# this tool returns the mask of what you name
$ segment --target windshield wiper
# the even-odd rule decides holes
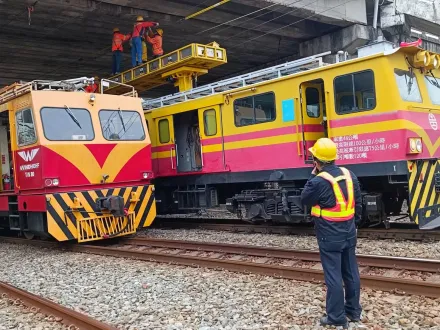
[[[432,85],[440,89],[440,85],[437,79],[431,71],[431,75],[434,80],[435,81],[430,81],[428,78],[428,80]]]
[[[126,131],[126,129],[122,114],[121,110],[120,109],[119,107],[118,109],[118,113],[124,130],[125,133]]]
[[[82,129],[82,128],[79,122],[74,115],[70,109],[67,105],[64,105],[66,111],[74,122],[75,122],[80,129]]]

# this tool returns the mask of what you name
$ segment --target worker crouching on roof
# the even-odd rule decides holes
[[[85,92],[88,93],[98,93],[99,91],[99,78],[100,77],[96,76],[94,78],[93,84],[88,85],[85,89]]]
[[[119,28],[114,28],[113,31],[112,52],[113,63],[112,68],[112,75],[117,74],[121,72],[121,67],[123,48],[123,43],[127,41],[131,38],[131,34],[129,34],[125,35],[120,32]]]
[[[157,26],[160,24],[156,22],[144,22],[143,16],[137,16],[137,23],[135,23],[132,35],[132,46],[131,50],[132,62],[132,67],[142,64],[142,37],[145,33],[145,29],[151,27]]]
[[[147,41],[152,45],[153,58],[155,58],[159,57],[163,55],[162,41],[163,31],[161,28],[156,29],[156,30],[157,31],[153,32],[150,27],[148,33],[147,37]]]
[[[355,175],[346,169],[335,165],[335,161],[337,157],[337,148],[334,142],[327,138],[321,138],[309,150],[313,156],[315,166],[309,179],[301,195],[302,204],[312,207],[311,212],[313,218],[327,290],[326,305],[326,316],[322,317],[320,321],[321,325],[330,325],[348,327],[347,318],[351,321],[359,321],[361,316],[360,295],[360,277],[355,252],[357,240],[357,232],[356,225],[360,222],[362,214],[362,203],[359,183]],[[345,300],[344,297],[343,282],[345,286]]]

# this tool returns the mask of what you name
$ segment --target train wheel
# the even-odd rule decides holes
[[[31,240],[35,238],[35,234],[31,232],[25,231],[24,230],[23,234],[26,239]]]

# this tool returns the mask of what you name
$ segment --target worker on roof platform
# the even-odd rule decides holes
[[[144,20],[142,16],[138,16],[137,21],[134,25],[132,36],[132,47],[131,51],[132,61],[132,68],[142,63],[142,54],[143,50],[142,47],[142,37],[145,33],[145,29],[151,27],[157,26],[160,24],[156,22],[149,22]]]
[[[127,41],[131,38],[131,34],[129,34],[125,35],[120,32],[119,28],[115,27],[113,30],[112,51],[113,64],[112,67],[112,75],[117,74],[121,72],[121,67],[123,48],[123,43]]]
[[[304,205],[311,207],[311,214],[313,218],[327,290],[326,305],[326,315],[320,319],[321,326],[330,325],[348,327],[347,319],[356,322],[360,320],[362,309],[360,303],[360,277],[355,252],[357,240],[357,226],[361,220],[362,212],[362,202],[360,188],[357,178],[350,170],[334,165],[337,157],[337,148],[334,142],[327,138],[321,138],[309,150],[313,156],[314,166],[311,176],[305,186],[300,198]],[[343,282],[345,286],[345,300],[344,297]]]
[[[95,93],[99,92],[99,77],[95,75],[93,83],[89,85],[85,88],[85,92],[88,93]]]
[[[140,59],[139,60],[138,55],[136,52],[136,62],[139,63],[143,62],[143,63],[147,62],[147,47],[144,35],[142,38],[141,36],[142,50],[142,58]],[[133,46],[132,38],[129,43],[130,47],[131,50]]]
[[[149,28],[147,36],[147,40],[151,45],[152,46],[153,58],[155,58],[159,57],[163,55],[162,41],[163,31],[161,28],[157,28],[154,33],[151,28]]]

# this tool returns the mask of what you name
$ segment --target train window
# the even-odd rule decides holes
[[[33,117],[31,109],[26,109],[16,112],[15,118],[16,120],[17,136],[18,146],[23,146],[32,144],[37,141],[34,123]]]
[[[205,110],[203,114],[204,120],[204,131],[206,136],[212,136],[217,134],[217,132],[216,113],[214,109],[208,109],[210,110]]]
[[[319,90],[315,88],[309,87],[307,88],[306,89],[306,105],[307,115],[312,118],[319,118],[320,116],[320,97]]]
[[[106,140],[114,140],[137,141],[141,141],[145,139],[145,133],[140,114],[136,111],[119,110],[99,110],[99,117],[103,135]]]
[[[159,133],[159,139],[160,143],[168,143],[170,140],[170,132],[168,119],[162,119],[158,121]]]
[[[433,76],[425,76],[425,80],[430,98],[432,103],[435,105],[440,105],[440,82],[439,78],[436,77],[432,75]]]
[[[69,108],[67,105],[62,108],[58,108],[46,107],[41,109],[41,116],[44,134],[48,140],[57,141],[74,141],[78,140],[87,141],[93,140],[95,136],[90,113],[87,109]]]
[[[341,115],[361,111],[365,111],[374,109],[376,105],[375,87],[374,80],[374,75],[373,71],[369,70],[336,77],[334,82],[336,113]]]
[[[274,121],[276,117],[275,104],[275,96],[273,92],[269,92],[271,93],[267,93],[249,97],[238,99],[234,101],[234,108],[235,124],[237,127],[256,124],[261,123]]]
[[[417,78],[414,73],[405,70],[395,69],[394,71],[397,84],[401,97],[405,101],[413,102],[417,102],[421,103],[422,99],[417,80]]]

